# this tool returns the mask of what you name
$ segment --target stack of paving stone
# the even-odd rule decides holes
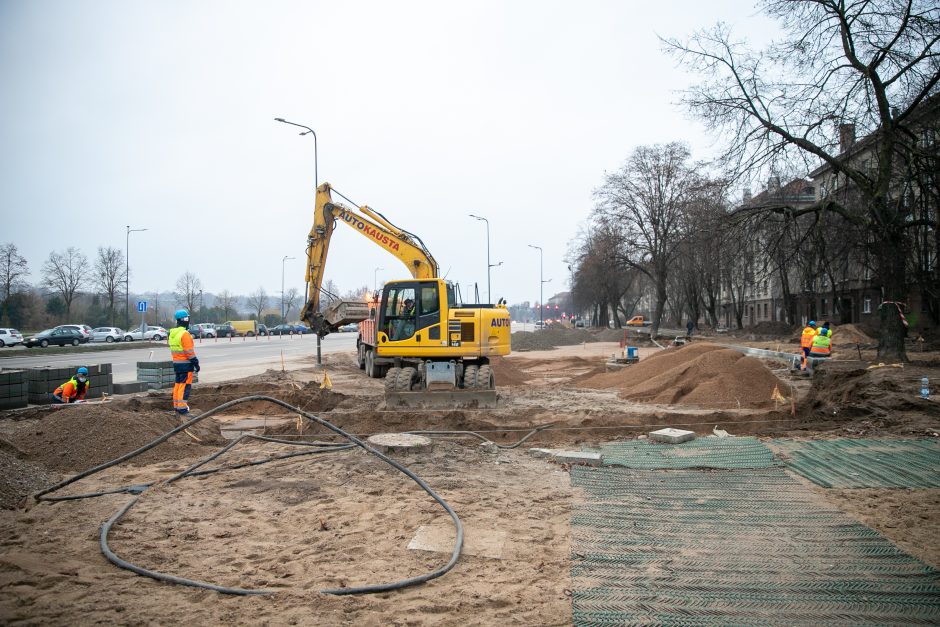
[[[25,377],[28,382],[28,403],[33,404],[49,404],[53,402],[53,393],[55,389],[69,380],[75,375],[79,365],[60,368],[33,368],[25,370]],[[94,399],[113,394],[112,367],[110,363],[86,366],[89,372],[89,387],[84,399]]]
[[[28,403],[28,384],[23,370],[12,370],[8,371],[0,372],[0,409],[13,409],[26,407]]]
[[[175,383],[175,372],[173,366],[173,361],[163,361],[159,362],[149,361],[147,362],[137,362],[137,379],[141,382],[149,389],[157,389],[172,388]],[[193,383],[198,382],[198,373],[193,372]]]

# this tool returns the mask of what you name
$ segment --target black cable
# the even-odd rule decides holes
[[[399,589],[425,582],[443,575],[453,568],[459,557],[463,542],[463,526],[452,507],[421,479],[406,467],[369,446],[361,440],[330,423],[304,410],[292,406],[278,399],[257,395],[252,395],[230,401],[199,415],[144,446],[113,460],[87,470],[37,493],[37,499],[74,482],[144,453],[188,427],[225,409],[244,402],[261,401],[271,402],[315,422],[352,442],[395,468],[413,480],[433,498],[450,516],[456,528],[455,544],[449,561],[443,567],[426,574],[394,582],[358,587],[320,590],[323,594],[344,595],[382,592]],[[162,581],[213,590],[222,593],[238,595],[252,595],[271,594],[276,591],[226,587],[152,571],[135,565],[125,560],[113,552],[108,544],[108,536],[113,526],[143,497],[143,492],[130,501],[101,526],[99,540],[102,552],[113,564],[136,573]],[[272,439],[262,436],[246,435],[163,482],[167,484],[188,476],[201,466],[217,458],[243,440],[251,438],[265,440]]]

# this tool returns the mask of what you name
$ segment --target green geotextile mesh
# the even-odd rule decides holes
[[[603,457],[604,465],[616,465],[639,469],[671,469],[704,468],[729,469],[765,468],[781,464],[773,458],[771,450],[753,437],[736,437],[728,438],[706,437],[679,444],[666,444],[642,440],[637,440],[605,444],[599,450]]]
[[[808,441],[780,440],[772,442],[773,446],[783,453],[787,466],[820,486],[832,488],[875,488],[880,487],[933,488],[940,487],[940,442],[933,440],[902,440],[840,439]]]
[[[834,507],[814,499],[808,488],[779,468],[738,471],[648,471],[609,467],[593,468],[571,467],[571,483],[586,493],[586,504],[576,506],[572,519],[572,592],[574,625],[781,625],[940,624],[940,572],[907,555],[870,528],[853,521]]]

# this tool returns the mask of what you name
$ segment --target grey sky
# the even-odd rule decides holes
[[[424,239],[449,279],[486,289],[485,226],[467,216],[472,212],[490,219],[491,259],[505,264],[492,270],[493,294],[512,303],[538,299],[539,259],[528,243],[545,249],[546,296],[567,288],[566,247],[592,206],[591,192],[637,145],[685,139],[698,159],[708,155],[710,139],[673,104],[689,79],[662,51],[656,35],[683,36],[722,19],[749,37],[764,36],[767,22],[754,14],[753,1],[595,2],[171,2],[0,0],[0,204],[4,224],[0,241],[14,241],[31,265],[34,281],[49,251],[77,245],[91,260],[98,245],[125,246],[125,225],[150,230],[131,235],[132,290],[170,290],[185,270],[198,274],[206,291],[247,293],[262,285],[272,295],[280,290],[282,256],[295,256],[286,265],[287,286],[302,288],[305,238],[312,221],[314,141],[272,118],[283,117],[315,128],[319,143],[319,177],[360,204],[368,204]],[[342,224],[335,232],[326,274],[344,290],[372,284],[376,267],[379,281],[409,276],[404,266]]]

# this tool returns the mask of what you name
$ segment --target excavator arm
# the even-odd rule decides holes
[[[418,279],[437,278],[439,271],[438,264],[418,237],[395,226],[378,212],[366,206],[354,208],[333,201],[330,183],[322,183],[317,190],[313,225],[308,236],[305,302],[300,318],[320,335],[325,335],[346,323],[364,319],[368,312],[362,313],[342,302],[324,314],[320,312],[320,296],[328,252],[333,231],[337,223],[344,223],[396,257],[406,266],[413,277]]]

